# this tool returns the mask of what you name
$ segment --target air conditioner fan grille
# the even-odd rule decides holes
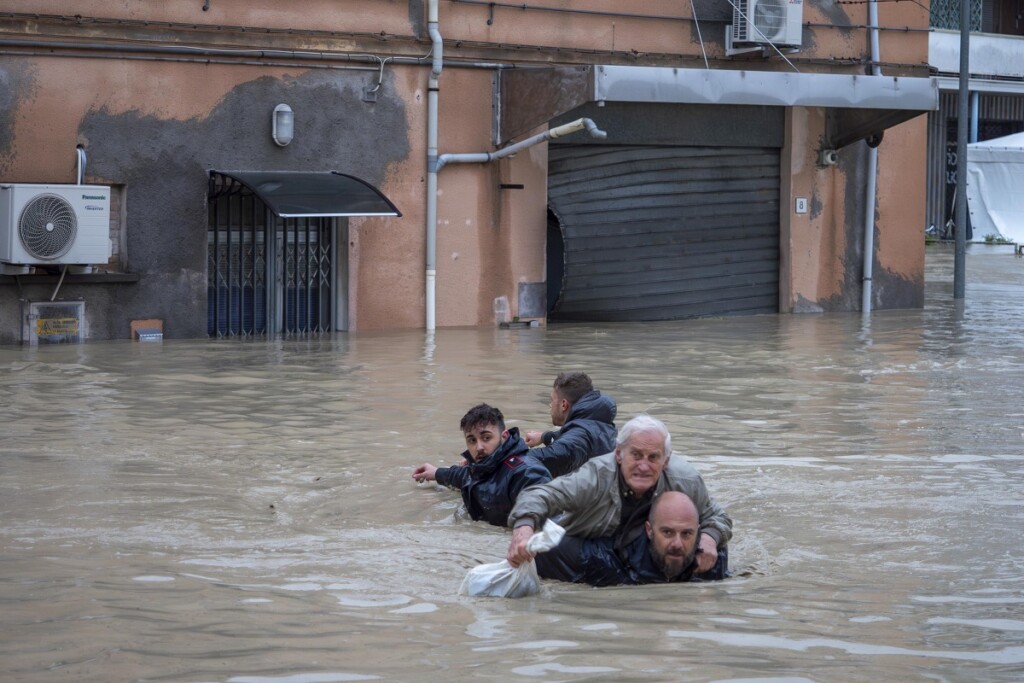
[[[42,259],[55,259],[65,254],[74,243],[77,233],[77,219],[74,209],[65,198],[52,194],[41,194],[29,201],[22,210],[18,225],[20,239],[25,249],[34,257]]]
[[[777,40],[783,32],[786,22],[786,5],[785,0],[760,0],[755,6],[752,19],[753,23],[767,40]]]

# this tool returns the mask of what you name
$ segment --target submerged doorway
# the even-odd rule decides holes
[[[770,313],[778,312],[780,235],[780,153],[778,148],[677,145],[624,145],[560,143],[549,146],[547,260],[549,321],[607,322],[669,320],[694,317]]]
[[[211,337],[253,336],[271,334],[303,334],[327,332],[333,329],[334,296],[333,253],[335,218],[278,218],[254,196],[227,195],[211,200],[208,239],[208,333]]]
[[[233,172],[211,170],[208,200],[208,334],[212,337],[244,337],[262,335],[305,335],[348,329],[348,216],[401,216],[400,212],[379,190],[359,178],[336,172],[243,171]]]

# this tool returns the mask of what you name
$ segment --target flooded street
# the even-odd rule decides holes
[[[866,325],[859,314],[764,316],[643,324],[566,325],[522,330],[442,330],[427,342],[422,332],[360,333],[319,340],[114,342],[37,348],[0,347],[0,605],[0,681],[198,681],[293,683],[375,680],[614,681],[1020,681],[1024,672],[1024,263],[1007,248],[972,246],[968,256],[967,300],[962,312],[952,302],[952,248],[929,247],[924,310],[877,312]],[[509,532],[461,517],[458,493],[411,481],[411,468],[424,461],[451,465],[464,447],[457,423],[468,407],[486,399],[522,428],[544,427],[552,378],[566,368],[584,370],[619,403],[619,423],[644,410],[667,422],[677,455],[689,458],[735,523],[730,559],[735,577],[720,583],[597,589],[546,581],[541,596],[516,600],[466,598],[456,592],[469,567],[504,558]]]

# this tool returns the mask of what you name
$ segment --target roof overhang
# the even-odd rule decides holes
[[[1024,80],[1020,81],[995,80],[976,78],[970,78],[968,88],[971,93],[1002,94],[1019,95],[1024,94]],[[939,76],[933,77],[937,84],[940,91],[947,92],[958,92],[960,85],[958,76]]]
[[[402,216],[400,212],[391,201],[376,188],[362,179],[334,171],[318,172],[272,171],[226,171],[210,170],[209,198],[214,198],[229,195],[255,195],[275,214],[282,218],[341,217],[364,216]]]
[[[929,78],[810,73],[600,65],[532,70],[509,70],[501,72],[499,106],[496,124],[496,141],[501,144],[575,108],[591,102],[613,102],[824,107],[828,118],[826,136],[831,147],[836,148],[881,132],[887,128],[938,108],[938,86]]]

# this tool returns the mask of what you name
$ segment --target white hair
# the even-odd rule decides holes
[[[671,444],[671,438],[667,428],[662,421],[645,413],[642,413],[626,422],[619,431],[616,440],[616,445],[621,446],[628,442],[633,435],[642,432],[655,431],[664,436],[664,454],[666,458],[672,453]]]

